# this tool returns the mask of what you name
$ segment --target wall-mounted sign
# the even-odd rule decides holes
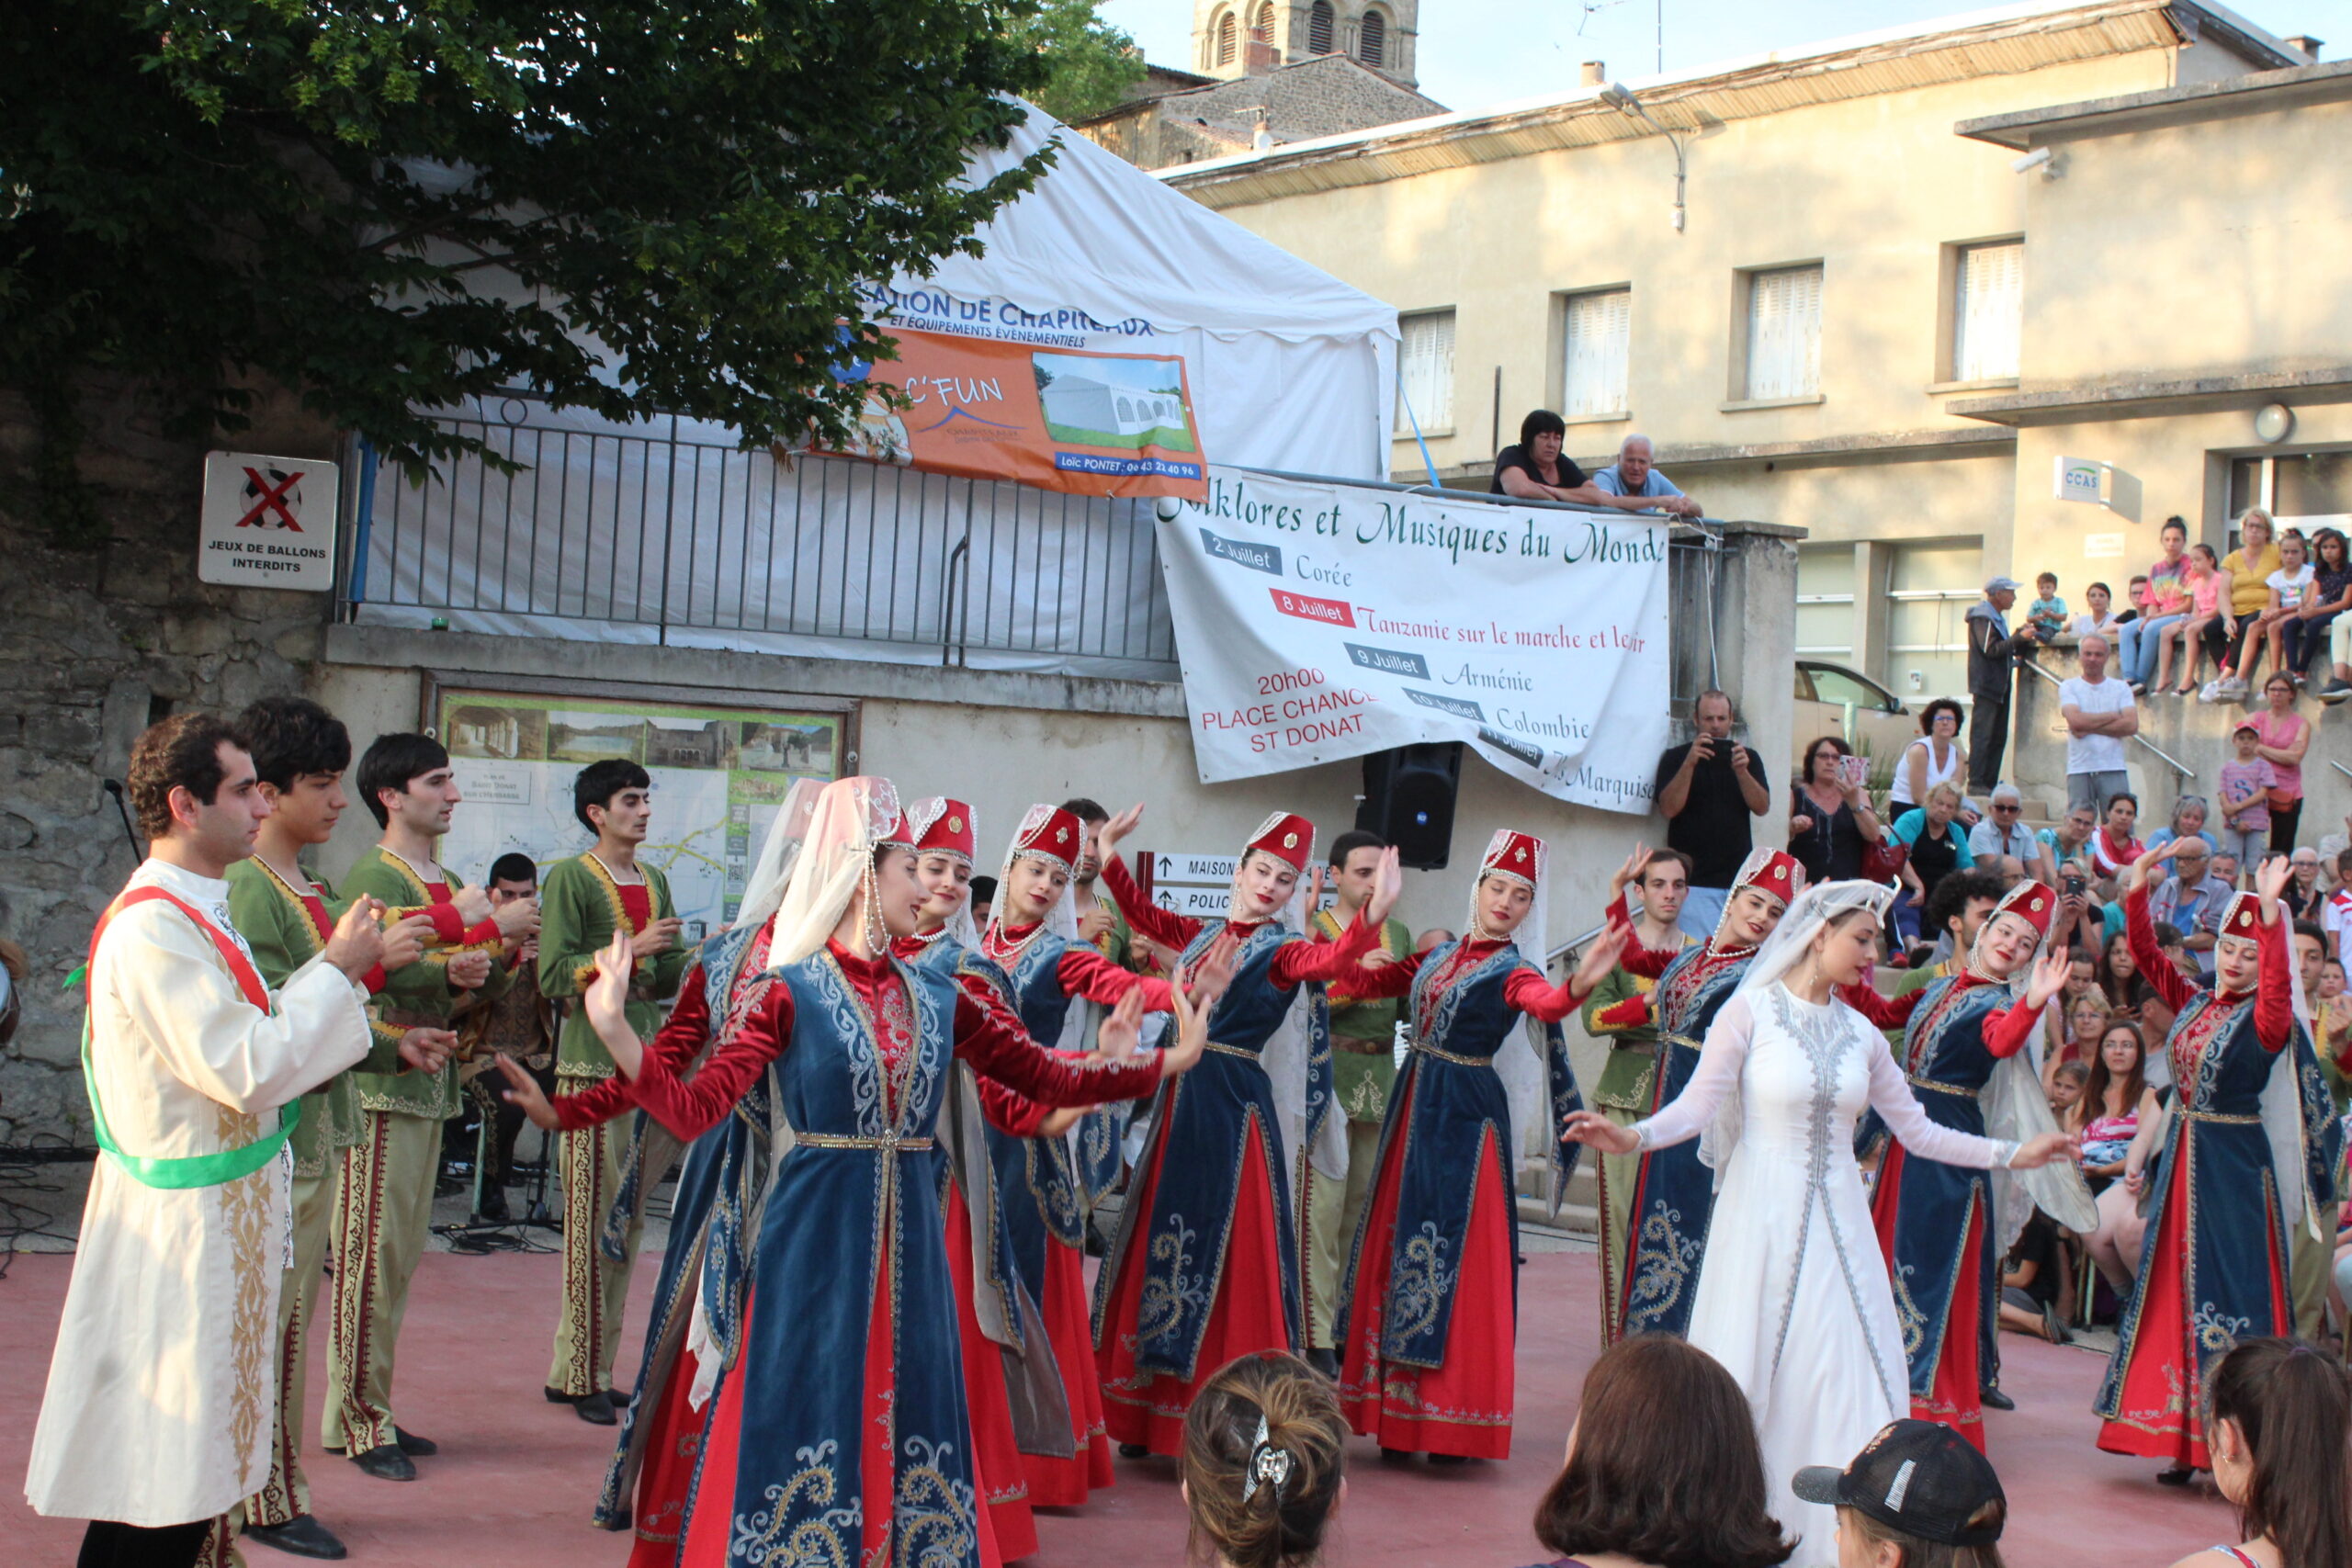
[[[2058,501],[2098,504],[2103,501],[2103,478],[2109,466],[2098,461],[2060,456],[2056,457],[2053,482],[2053,495]]]
[[[2120,558],[2126,554],[2126,536],[2120,533],[2101,533],[2084,536],[2084,553],[2086,558]]]
[[[333,590],[339,475],[334,462],[216,451],[207,456],[200,521],[199,581],[225,585],[324,592]]]

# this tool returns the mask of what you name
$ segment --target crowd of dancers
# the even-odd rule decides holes
[[[1487,841],[1461,932],[1408,944],[1390,916],[1403,884],[1396,852],[1354,833],[1331,847],[1340,899],[1324,912],[1314,824],[1276,812],[1240,845],[1225,917],[1193,919],[1155,905],[1119,859],[1143,807],[1092,823],[1065,807],[1034,806],[1009,837],[984,929],[970,908],[981,833],[969,803],[861,777],[793,786],[726,931],[687,951],[656,872],[599,858],[560,980],[578,997],[556,1093],[502,1056],[506,1098],[569,1145],[567,1309],[549,1398],[595,1398],[648,1195],[674,1175],[669,1236],[596,1519],[634,1534],[632,1568],[778,1561],[996,1564],[1036,1549],[1033,1507],[1082,1506],[1126,1457],[1181,1453],[1187,1413],[1219,1370],[1256,1353],[1308,1351],[1354,1429],[1395,1460],[1500,1461],[1511,1453],[1521,1156],[1540,1150],[1554,1211],[1583,1146],[1600,1151],[1605,1334],[1686,1337],[1730,1371],[1748,1398],[1777,1496],[1800,1468],[1852,1455],[1899,1416],[1949,1423],[1981,1449],[2001,1256],[2034,1208],[2085,1231],[2098,1217],[2030,1061],[2042,1010],[2067,977],[2064,899],[2035,881],[2011,889],[1946,976],[1892,998],[1872,983],[1892,890],[1860,880],[1810,886],[1786,852],[1751,853],[1704,942],[1621,896],[1672,873],[1671,851],[1629,857],[1599,935],[1563,981],[1545,976],[1547,846],[1510,828]],[[2239,1339],[2292,1333],[2285,1260],[2330,1189],[2337,1145],[2280,919],[2281,860],[2226,912],[2209,991],[2158,956],[2143,886],[2156,851],[2124,878],[2132,943],[2167,987],[2175,1100],[2147,1188],[2149,1242],[2098,1407],[2101,1447],[2208,1468],[2203,1381]],[[263,865],[296,932],[258,1005],[235,960],[258,936],[207,869],[241,859],[214,802],[271,742],[220,728],[216,767],[190,769],[185,721],[141,739],[157,852],[120,906],[220,974],[169,1019],[135,1004],[139,948],[93,942],[94,1100],[137,1104],[114,1040],[206,1030],[212,1093],[250,1108],[217,1058],[267,1051],[288,1099],[363,1064],[384,1075],[364,1105],[442,1072],[450,1035],[421,1025],[398,970],[437,953],[436,998],[469,952],[512,950],[521,921],[469,923],[430,875],[345,903],[291,866]],[[329,1204],[243,1154],[265,1142],[256,1121],[199,1171],[122,1156],[95,1191],[31,1468],[36,1507],[146,1527],[170,1522],[94,1492],[78,1466],[170,1419],[92,1371],[156,1304],[128,1298],[107,1236],[139,1207],[258,1180],[303,1243],[268,1307],[290,1352],[240,1359],[277,1411],[175,1480],[175,1508],[270,1528],[259,1501],[297,1443],[299,1327],[330,1230],[350,1314],[414,1267],[375,1240],[362,1193]],[[390,1353],[338,1366],[329,1419],[355,1456],[409,1446],[389,1412]],[[1647,1032],[1651,1069],[1584,1105],[1561,1026],[1579,1008],[1595,1032]],[[1172,955],[1162,977],[1113,963],[1080,931],[1080,884],[1098,873],[1122,933]],[[644,791],[616,773],[582,785],[592,830],[643,834]],[[345,1137],[345,1176],[394,1163],[402,1129],[382,1115]],[[1796,1504],[1786,1520],[1812,1560],[1831,1553],[1832,1509]],[[1089,1216],[1116,1190],[1120,1221],[1088,1291]],[[1382,1020],[1400,1045],[1334,1034],[1333,1004]],[[347,975],[368,1025],[351,1032],[319,966]]]

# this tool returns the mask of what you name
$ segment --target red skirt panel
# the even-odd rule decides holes
[[[1148,1262],[1141,1247],[1131,1247],[1107,1299],[1102,1343],[1098,1344],[1106,1435],[1114,1442],[1142,1445],[1153,1453],[1173,1457],[1182,1451],[1184,1417],[1200,1385],[1233,1359],[1248,1353],[1293,1349],[1283,1296],[1283,1274],[1273,1191],[1259,1137],[1246,1138],[1224,1271],[1216,1292],[1191,1380],[1139,1371],[1136,1364],[1136,1336]],[[1152,1166],[1144,1181],[1132,1183],[1127,1201],[1148,1215],[1167,1145],[1157,1140]]]
[[[688,1395],[698,1369],[698,1359],[692,1349],[682,1346],[673,1360],[671,1373],[656,1402],[632,1505],[632,1522],[635,1542],[627,1568],[671,1568],[677,1557],[679,1537],[703,1439],[702,1413],[691,1409]]]
[[[982,1332],[976,1313],[972,1233],[964,1195],[951,1179],[944,1200],[945,1241],[957,1307],[964,1386],[972,1437],[975,1485],[1006,1562],[1034,1554],[1038,1546],[1023,1457],[1018,1449],[1005,1385],[1001,1348]]]
[[[1929,1399],[1910,1401],[1914,1418],[1951,1425],[1983,1452],[1986,1448],[1982,1410],[1980,1361],[1982,1295],[1981,1261],[1985,1217],[1981,1205],[1972,1205],[1968,1234],[1961,1256]],[[1905,1149],[1890,1137],[1871,1195],[1872,1221],[1881,1252],[1892,1270],[1895,1255],[1894,1232]]]
[[[1515,1315],[1511,1239],[1490,1131],[1481,1140],[1468,1234],[1464,1239],[1443,1366],[1428,1369],[1385,1361],[1381,1357],[1403,1158],[1392,1156],[1378,1174],[1356,1266],[1340,1387],[1344,1408],[1355,1433],[1374,1438],[1383,1449],[1494,1460],[1510,1457],[1515,1373]],[[1390,1138],[1389,1147],[1401,1154],[1410,1141],[1402,1135]]]
[[[1114,1473],[1091,1332],[1091,1315],[1081,1253],[1049,1236],[1046,1245],[1046,1274],[1040,1311],[1065,1385],[1072,1419],[1075,1452],[1069,1460],[1029,1454],[1018,1455],[1028,1480],[1028,1501],[1032,1506],[1074,1507],[1086,1503],[1090,1491],[1113,1485]]]

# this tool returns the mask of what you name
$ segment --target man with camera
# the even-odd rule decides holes
[[[1667,845],[1686,856],[1690,863],[1689,889],[1679,916],[1681,928],[1702,942],[1712,936],[1724,908],[1732,882],[1752,846],[1751,819],[1770,810],[1770,793],[1761,761],[1731,736],[1736,716],[1729,696],[1719,689],[1702,692],[1693,706],[1693,740],[1663,752],[1656,774],[1655,796],[1659,811],[1668,818]]]

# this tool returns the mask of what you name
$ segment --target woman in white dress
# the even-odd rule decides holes
[[[1782,1523],[1802,1538],[1798,1562],[1826,1562],[1836,1559],[1834,1508],[1786,1503],[1789,1480],[1803,1466],[1859,1450],[1886,1423],[1909,1413],[1908,1375],[1895,1305],[1852,1146],[1857,1118],[1873,1108],[1908,1151],[1951,1166],[2030,1168],[2066,1156],[2074,1140],[2051,1133],[2021,1145],[1941,1128],[1926,1117],[1881,1032],[1833,992],[1866,976],[1891,889],[1849,880],[1810,887],[1795,902],[1709,1031],[1692,1079],[1679,1097],[1652,1118],[1623,1129],[1588,1111],[1566,1118],[1565,1137],[1623,1155],[1702,1137],[1702,1159],[1715,1171],[1719,1194],[1688,1337],[1738,1380],[1754,1410],[1772,1496],[1782,1499]],[[2064,966],[2035,974],[2035,988],[2056,991]]]

